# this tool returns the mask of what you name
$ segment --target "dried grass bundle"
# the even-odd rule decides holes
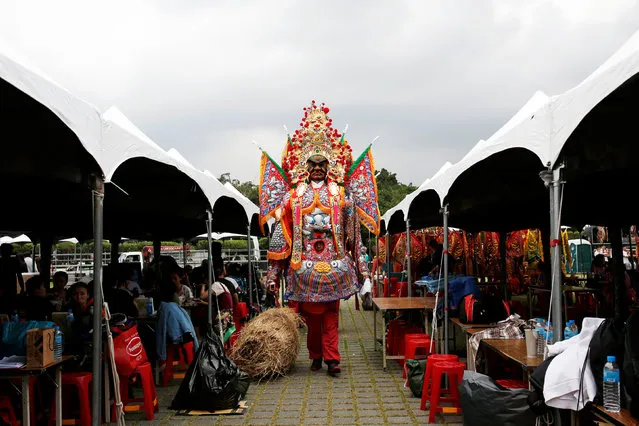
[[[290,308],[283,307],[270,309],[260,314],[243,328],[229,355],[241,369],[255,379],[269,379],[286,374],[294,364],[300,349],[299,327],[302,322],[301,317]]]

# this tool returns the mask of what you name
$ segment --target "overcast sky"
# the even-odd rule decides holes
[[[0,35],[53,79],[103,111],[114,104],[163,149],[176,148],[197,167],[219,175],[227,171],[241,180],[259,180],[259,152],[250,141],[255,140],[278,159],[285,142],[284,123],[292,130],[298,126],[303,107],[313,99],[328,103],[335,126],[349,125],[348,138],[356,155],[376,136],[381,136],[373,148],[377,167],[396,171],[401,182],[419,184],[434,173],[446,161],[456,162],[480,139],[487,139],[519,109],[537,89],[556,95],[579,83],[639,29],[639,6],[636,0],[502,0],[328,1],[317,2],[282,0],[258,1],[163,0],[88,1],[4,0],[0,5]]]

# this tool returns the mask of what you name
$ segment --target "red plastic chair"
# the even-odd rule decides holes
[[[193,341],[181,344],[171,344],[167,346],[167,357],[163,377],[162,386],[164,387],[168,386],[169,381],[174,378],[184,378],[184,373],[194,358],[194,346]]]
[[[451,362],[439,361],[434,363],[432,370],[432,392],[430,400],[429,423],[435,422],[436,413],[460,414],[461,410],[458,386],[463,379],[465,364],[460,362]],[[440,407],[439,403],[443,401],[441,389],[441,384],[443,375],[448,376],[449,385],[448,392],[451,396],[445,399],[453,403],[453,407]]]
[[[388,353],[392,355],[393,346],[393,342],[396,335],[400,329],[406,326],[406,322],[403,320],[396,319],[388,322],[388,329],[386,343],[386,349]]]
[[[408,282],[398,282],[395,289],[394,296],[397,297],[407,297],[408,295]]]
[[[418,336],[426,337],[430,338],[430,336],[424,333],[422,327],[408,327],[400,331],[400,338],[397,342],[397,349],[396,351],[398,355],[405,355],[405,343],[408,336]]]
[[[150,421],[154,419],[154,413],[159,410],[157,395],[154,380],[151,364],[147,362],[138,367],[129,377],[120,376],[120,393],[125,412],[144,410],[146,413],[146,418]],[[143,398],[129,398],[129,383],[131,379],[139,379],[143,393]],[[116,408],[114,405],[113,410],[113,418],[116,418]]]
[[[12,426],[18,426],[18,421],[15,415],[15,412],[12,405],[10,398],[5,396],[0,396],[0,419],[6,423]]]
[[[426,366],[426,370],[424,376],[424,380],[422,389],[422,393],[420,409],[425,411],[426,407],[426,402],[430,400],[431,396],[430,392],[431,388],[431,384],[433,376],[433,368],[435,363],[440,362],[458,362],[459,360],[458,355],[446,354],[433,354],[428,356]],[[440,389],[441,392],[445,392],[448,390]],[[442,399],[443,402],[446,399]]]
[[[79,424],[83,426],[90,426],[92,421],[91,412],[90,387],[92,380],[92,373],[82,372],[63,372],[62,377],[62,386],[73,386],[77,389],[80,415],[80,419],[74,419],[70,422],[68,418],[63,420],[64,424]],[[48,423],[51,425],[55,424],[56,412],[56,402],[54,398],[51,407],[51,415]]]
[[[402,360],[403,372],[402,378],[406,379],[407,375],[406,366],[406,360],[426,359],[430,354],[430,348],[431,340],[429,335],[425,334],[407,334],[405,337],[404,359]],[[418,350],[422,350],[423,354],[419,355],[417,354]]]

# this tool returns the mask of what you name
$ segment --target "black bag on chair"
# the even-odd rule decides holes
[[[459,387],[460,399],[465,425],[480,426],[508,425],[519,426],[535,426],[536,416],[529,406],[527,400],[531,392],[526,389],[508,389],[498,385],[491,377],[471,371],[465,371],[463,380]]]
[[[236,408],[245,395],[250,384],[250,377],[239,369],[235,363],[226,356],[222,343],[219,337],[209,329],[202,342],[194,361],[190,366],[173,400],[171,408],[177,410],[199,410],[212,412],[219,410]]]

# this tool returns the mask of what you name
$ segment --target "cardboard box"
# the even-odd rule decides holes
[[[37,368],[47,366],[54,361],[54,350],[55,346],[54,339],[54,328],[38,328],[28,330],[26,336],[26,350],[27,368]]]

